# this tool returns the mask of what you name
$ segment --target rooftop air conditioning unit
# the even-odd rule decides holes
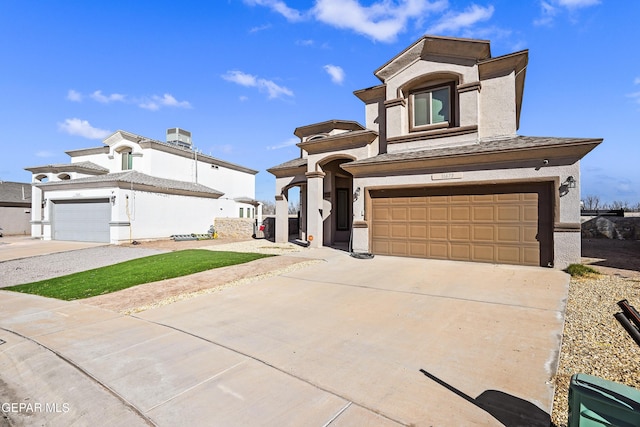
[[[167,143],[173,144],[185,148],[192,149],[192,136],[191,132],[178,128],[169,128],[166,133]]]

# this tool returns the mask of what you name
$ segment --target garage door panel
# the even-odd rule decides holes
[[[453,241],[471,241],[471,225],[450,225],[450,240]]]
[[[472,261],[485,262],[490,262],[494,261],[495,257],[495,249],[493,246],[483,245],[479,245],[475,244],[472,249],[473,253]]]
[[[374,196],[372,200],[372,247],[375,253],[393,255],[515,264],[542,265],[541,256],[550,259],[551,253],[545,248],[545,254],[541,255],[541,234],[546,240],[548,246],[551,241],[552,212],[548,202],[545,210],[540,210],[539,201],[549,199],[547,192],[551,190],[547,183],[521,186],[451,187],[448,194],[443,194],[445,190],[441,188],[431,190],[435,194],[423,196],[427,189],[418,197],[393,197],[393,192],[389,191],[379,198]],[[379,240],[386,240],[385,245]]]
[[[428,256],[427,244],[423,241],[424,242],[411,242],[410,245],[410,255],[413,257],[418,257],[423,258]]]
[[[393,239],[405,239],[409,237],[409,235],[407,229],[408,227],[406,223],[404,224],[392,224],[391,227],[391,233],[390,237]]]
[[[428,246],[429,258],[442,259],[449,259],[448,242],[429,242]]]
[[[498,246],[496,249],[496,253],[497,257],[496,261],[499,263],[510,264],[519,264],[521,260],[520,247],[514,246]]]
[[[409,227],[409,237],[412,239],[425,239],[428,237],[427,232],[427,228],[426,223],[423,223],[419,224],[410,224]]]
[[[524,206],[523,209],[523,221],[528,221],[526,222],[533,221],[537,221],[538,217],[538,206],[536,205],[531,205],[529,206]]]
[[[493,222],[495,218],[495,208],[492,206],[472,206],[472,216],[471,220],[475,222],[486,221]]]
[[[495,230],[494,226],[488,225],[475,225],[472,230],[473,235],[472,237],[473,241],[478,242],[491,242],[495,240]]]
[[[471,206],[452,206],[450,213],[450,221],[464,221],[468,222],[471,218]]]
[[[445,225],[430,225],[429,228],[429,239],[434,240],[447,240],[448,236],[448,227]]]
[[[411,221],[426,221],[427,219],[427,210],[426,206],[421,206],[423,207],[411,207],[409,216]]]
[[[449,212],[447,207],[429,207],[428,212],[429,210],[429,220],[432,221],[448,221],[448,214]]]
[[[521,211],[520,206],[515,205],[515,206],[506,205],[502,206],[497,206],[497,222],[516,222],[520,221],[521,215]]]
[[[521,232],[521,228],[517,226],[497,226],[497,236],[496,241],[499,243],[519,243],[522,239]]]
[[[106,243],[110,242],[110,233],[111,205],[107,199],[86,199],[84,200],[56,200],[52,201],[52,239],[57,240],[81,241],[94,242],[102,242]]]
[[[467,261],[471,260],[472,245],[467,243],[468,244],[451,243],[450,252],[450,259],[454,260]]]
[[[392,240],[390,249],[393,254],[396,254],[400,256],[405,256],[409,255],[409,243],[406,241],[393,241]]]

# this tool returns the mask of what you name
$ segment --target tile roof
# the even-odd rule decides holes
[[[49,186],[82,184],[101,183],[123,183],[141,185],[153,187],[162,190],[176,190],[221,196],[222,192],[200,184],[156,177],[148,175],[133,170],[107,174],[62,181],[49,182],[37,185],[44,188]]]
[[[297,159],[290,160],[281,164],[268,169],[269,171],[274,170],[287,169],[300,167],[308,165],[307,164],[307,159],[305,158],[295,158]]]
[[[361,165],[388,162],[398,162],[411,160],[458,156],[465,155],[483,154],[514,151],[527,149],[560,146],[564,146],[589,142],[602,141],[598,139],[573,138],[539,137],[517,136],[512,138],[479,142],[471,144],[450,147],[436,148],[417,151],[407,151],[387,153],[368,158],[350,162],[349,165]]]
[[[31,201],[31,184],[29,183],[10,182],[6,181],[0,181],[0,203],[21,204],[30,205]]]
[[[109,170],[92,162],[88,161],[83,161],[85,162],[69,163],[51,164],[39,166],[29,167],[24,169],[36,173],[38,173],[34,171],[47,171],[57,173],[57,172],[82,171],[90,171],[103,173],[107,173]]]

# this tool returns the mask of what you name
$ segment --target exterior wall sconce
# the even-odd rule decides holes
[[[116,197],[117,196],[113,195],[110,198],[111,204],[114,205],[115,205]]]
[[[572,176],[568,176],[564,184],[568,187],[566,188],[576,188],[576,179]]]
[[[44,198],[42,201],[42,208],[46,207],[47,202],[47,198]]]
[[[359,196],[360,196],[361,188],[359,187],[357,187],[354,193],[354,197],[353,195],[354,200],[358,200]]]

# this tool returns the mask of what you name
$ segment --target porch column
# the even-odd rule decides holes
[[[289,238],[288,221],[288,206],[287,193],[286,191],[282,194],[275,196],[276,204],[275,236],[275,241],[278,243],[287,243]]]
[[[310,247],[318,248],[323,246],[323,179],[326,173],[319,171],[308,172],[304,175],[307,177],[307,202],[308,206],[307,213],[307,238],[310,242]]]

